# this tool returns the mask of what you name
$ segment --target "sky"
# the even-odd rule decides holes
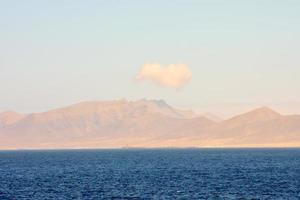
[[[253,0],[249,1],[231,0],[155,0],[148,1],[132,0],[89,0],[85,1],[73,0],[26,0],[14,0],[6,1],[2,0],[0,6],[0,111],[13,110],[26,113],[31,112],[39,112],[83,101],[123,99],[136,100],[141,98],[156,99],[163,99],[171,105],[180,108],[190,108],[200,112],[211,112],[223,117],[227,117],[261,106],[268,106],[287,114],[300,114],[300,0]],[[145,73],[145,66],[155,66],[150,73]],[[185,78],[175,75],[184,71]]]

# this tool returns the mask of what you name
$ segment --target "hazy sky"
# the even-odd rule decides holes
[[[193,0],[153,0],[149,1],[133,0],[102,0],[88,1],[38,0],[34,1],[10,0],[0,2],[0,111],[15,110],[22,112],[36,112],[88,100],[107,100],[125,98],[132,100],[142,98],[165,99],[170,105],[195,109],[202,112],[210,111],[224,117],[259,106],[269,106],[286,113],[300,113],[300,0]],[[144,65],[154,63],[164,66],[182,64],[190,69],[192,78],[184,87],[177,89],[156,84],[149,81],[138,81],[134,79]]]

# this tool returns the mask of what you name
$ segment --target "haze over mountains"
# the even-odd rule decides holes
[[[285,116],[265,107],[222,121],[216,118],[212,115],[200,116],[191,111],[180,110],[172,107],[162,100],[147,100],[143,99],[138,101],[128,101],[124,100],[114,101],[84,102],[58,109],[52,110],[46,112],[23,115],[12,111],[8,112],[0,113],[0,149],[52,148],[104,148],[127,147],[293,147],[300,146],[300,115],[289,115]]]

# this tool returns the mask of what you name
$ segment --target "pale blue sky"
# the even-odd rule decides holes
[[[193,0],[155,0],[147,1],[135,0],[80,1],[44,0],[29,1],[15,0],[3,1],[0,5],[0,111],[15,110],[22,112],[37,112],[86,100],[105,100],[125,98],[132,100],[143,98],[165,99],[170,105],[195,109],[202,112],[210,111],[226,117],[259,106],[269,106],[286,113],[300,113],[300,0]],[[139,84],[133,79],[142,65],[151,61],[163,64],[186,63],[192,71],[193,79],[182,91],[159,87],[150,83]]]

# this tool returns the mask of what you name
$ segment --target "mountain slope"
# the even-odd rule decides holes
[[[135,139],[142,140],[165,140],[169,138],[174,138],[180,135],[176,130],[185,129],[186,124],[190,123],[191,118],[187,119],[181,112],[178,112],[163,101],[147,100],[142,100],[134,102],[129,102],[125,100],[119,101],[93,102],[84,102],[67,107],[42,113],[31,114],[16,123],[6,127],[0,131],[0,136],[7,147],[8,145],[25,148],[32,146],[37,147],[60,146],[69,143],[72,147],[76,142],[80,143],[103,140],[117,141],[120,140],[131,140]],[[207,123],[211,122],[207,119],[200,119]],[[121,142],[121,147],[128,143]]]
[[[245,125],[254,123],[267,121],[278,118],[282,117],[283,116],[267,107],[262,107],[246,113],[244,114],[239,115],[232,118],[223,122],[223,124],[229,127],[241,126],[245,126]]]
[[[300,116],[296,115],[292,116],[284,116],[268,108],[264,107],[220,122],[216,122],[205,117],[200,117],[189,111],[184,111],[173,108],[161,100],[143,100],[133,102],[124,100],[114,101],[83,102],[66,107],[41,113],[30,114],[25,116],[14,113],[2,114],[2,127],[0,127],[0,149],[23,148],[91,148],[114,147],[164,147],[211,146],[215,147],[222,146],[300,146]]]
[[[25,115],[11,111],[8,111],[0,113],[0,127],[2,127],[10,125],[15,123],[19,121],[25,117]]]
[[[300,143],[300,116],[284,116],[270,109],[271,108],[262,107],[246,113],[241,115],[236,116],[228,120],[221,122],[216,128],[215,132],[217,133],[218,137],[222,138],[227,141],[223,145],[242,146],[287,146],[296,144],[297,147]]]

